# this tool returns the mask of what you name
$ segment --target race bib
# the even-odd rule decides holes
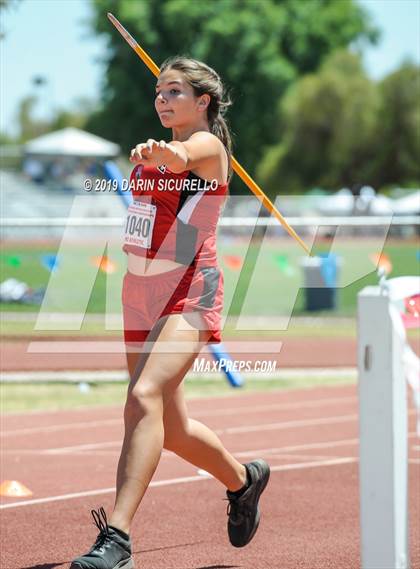
[[[124,243],[141,247],[146,249],[150,248],[151,244],[156,214],[156,206],[149,203],[145,203],[134,201],[128,208],[125,230],[125,236]]]

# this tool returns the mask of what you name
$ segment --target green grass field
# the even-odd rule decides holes
[[[287,330],[287,338],[314,335],[328,337],[356,337],[355,317],[357,294],[364,286],[377,284],[378,280],[371,257],[376,251],[373,240],[347,241],[341,245],[339,253],[342,259],[340,282],[349,284],[338,289],[338,306],[336,310],[313,313],[305,313],[305,290],[301,288],[303,281],[301,262],[304,255],[288,240],[271,240],[260,250],[255,246],[250,248],[242,272],[232,264],[232,258],[244,258],[247,252],[246,244],[234,239],[223,241],[219,253],[219,260],[224,272],[225,286],[225,312],[234,315],[241,312],[246,315],[281,316],[293,309],[293,317]],[[53,330],[54,336],[67,335],[99,335],[120,336],[121,330],[105,330],[104,319],[105,310],[116,315],[121,311],[120,293],[126,260],[118,245],[108,247],[108,257],[115,263],[116,271],[107,275],[92,264],[92,257],[99,255],[95,244],[71,244],[62,252],[59,269],[53,274],[43,267],[40,261],[42,255],[57,253],[58,247],[33,244],[17,247],[8,247],[6,242],[0,261],[1,280],[12,277],[26,282],[33,287],[49,287],[48,309],[59,313],[87,311],[82,326],[76,330]],[[81,406],[122,405],[125,398],[126,386],[122,383],[93,383],[88,393],[81,393],[77,384],[58,383],[0,384],[2,411],[6,413],[37,410],[77,408]],[[32,336],[39,306],[3,303],[0,308],[4,312],[0,322],[2,334],[8,337],[21,336]],[[312,387],[319,385],[338,385],[355,382],[353,377],[320,377],[301,377],[290,379],[248,380],[242,392]],[[419,274],[418,247],[414,242],[399,242],[395,240],[386,244],[384,251],[392,263],[391,277]],[[188,379],[186,383],[186,397],[229,396],[238,393],[223,380]],[[259,338],[279,337],[279,330],[259,332]],[[239,332],[240,337],[255,336],[255,330]],[[37,337],[51,336],[52,331],[36,331]],[[233,332],[228,325],[223,335],[228,338]],[[327,251],[327,246],[320,245],[318,252]],[[414,331],[409,331],[409,337],[419,334]],[[6,312],[21,313],[19,317]]]
[[[48,286],[45,309],[49,311],[99,313],[118,313],[120,309],[121,281],[125,270],[126,259],[119,245],[109,245],[108,256],[115,265],[116,271],[107,275],[92,264],[92,258],[101,254],[95,244],[66,245],[59,255],[60,266],[55,273],[51,273],[40,264],[42,255],[57,253],[58,247],[38,246],[29,243],[25,246],[9,246],[5,243],[0,260],[1,281],[11,277],[25,282],[34,288]],[[293,309],[293,315],[305,315],[305,292],[303,288],[302,253],[290,240],[268,240],[261,249],[251,246],[242,271],[229,265],[229,257],[243,258],[247,252],[247,244],[236,240],[228,241],[222,240],[219,249],[219,260],[224,272],[225,286],[225,312],[234,315],[240,313],[244,315],[273,316],[287,314]],[[327,311],[324,315],[353,316],[356,310],[357,294],[364,286],[377,284],[378,280],[373,262],[370,257],[377,251],[375,242],[370,239],[353,241],[349,239],[339,246],[341,261],[337,308],[333,311]],[[392,269],[390,277],[419,274],[418,245],[414,242],[394,241],[385,244],[384,253],[391,259]],[[14,303],[1,303],[1,311],[35,312],[39,310],[39,306]],[[327,246],[321,245],[316,252],[328,251]]]

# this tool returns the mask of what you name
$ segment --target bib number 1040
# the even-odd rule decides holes
[[[135,202],[128,207],[127,218],[125,228],[125,238],[124,242],[127,244],[133,245],[148,249],[150,248],[153,234],[153,228],[156,216],[156,206],[148,203]]]

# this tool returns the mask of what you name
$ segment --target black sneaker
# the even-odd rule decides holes
[[[244,465],[248,473],[249,486],[239,497],[234,493],[227,491],[227,498],[229,501],[227,512],[229,517],[228,522],[228,533],[231,544],[236,547],[243,547],[249,543],[254,536],[258,527],[260,519],[260,511],[258,505],[258,501],[268,482],[270,475],[270,467],[264,460],[259,459]]]
[[[94,544],[88,553],[73,560],[70,569],[134,569],[134,563],[131,554],[131,543],[129,537],[124,537],[123,532],[121,533],[111,526],[108,526],[106,514],[102,507],[97,511],[93,510],[91,511],[94,521],[100,532]]]

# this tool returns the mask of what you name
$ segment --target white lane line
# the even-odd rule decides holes
[[[233,407],[224,409],[208,410],[199,411],[190,413],[191,418],[226,416],[240,414],[261,412],[278,410],[299,409],[333,405],[338,405],[344,403],[352,403],[356,401],[357,397],[345,397],[341,398],[330,398],[314,400],[289,403],[282,403],[266,405],[237,407]],[[66,431],[70,429],[83,429],[87,427],[93,428],[110,425],[123,425],[123,417],[121,412],[121,417],[113,419],[94,421],[87,421],[75,423],[69,423],[58,425],[10,430],[3,430],[0,434],[1,437],[5,437],[49,432]]]
[[[318,443],[311,443],[296,445],[291,445],[279,447],[272,447],[239,452],[231,451],[234,456],[239,458],[243,458],[259,456],[263,457],[268,456],[274,453],[280,453],[284,451],[290,452],[302,450],[333,448],[348,445],[356,445],[359,441],[358,437],[353,439],[348,439]],[[115,441],[115,442],[81,445],[78,447],[72,447],[41,450],[23,450],[15,449],[3,451],[3,454],[33,454],[37,455],[44,454],[63,454],[58,451],[64,451],[71,450],[72,454],[79,453],[83,454],[88,450],[94,450],[96,455],[102,451],[97,447],[102,444],[102,447],[116,447],[121,445],[121,441]],[[170,451],[164,450],[161,457],[176,457],[177,455]],[[103,454],[107,453],[104,449]]]
[[[353,403],[357,401],[357,397],[344,397],[340,398],[330,398],[314,400],[289,403],[282,403],[266,405],[240,407],[238,408],[230,408],[196,413],[192,412],[190,417],[213,416],[220,416],[236,414],[249,413],[277,410],[299,409],[333,405],[338,405],[344,403]]]
[[[79,451],[98,450],[107,448],[118,447],[122,447],[122,438],[121,440],[99,443],[94,443],[79,445],[64,447],[60,447],[48,449],[40,450],[39,454],[55,455],[71,453],[75,451]]]
[[[27,435],[37,435],[40,433],[45,433],[63,431],[67,431],[70,429],[76,429],[93,428],[117,424],[123,425],[123,419],[121,415],[121,418],[95,421],[87,421],[75,423],[75,422],[66,424],[45,426],[46,427],[34,427],[12,430],[3,430],[0,435],[3,438],[14,436]]]
[[[278,447],[270,447],[266,448],[249,450],[247,451],[233,452],[234,456],[243,458],[250,457],[263,456],[278,452],[285,452],[315,449],[333,448],[348,445],[359,445],[359,438],[352,438],[350,439],[342,439],[333,441],[329,441],[312,443],[307,443],[296,445],[290,445]],[[408,433],[408,439],[414,438],[417,436],[416,431],[412,431]]]
[[[279,430],[283,429],[296,428],[319,425],[325,425],[337,423],[351,422],[358,420],[358,416],[356,413],[351,415],[346,415],[316,419],[300,420],[274,423],[254,425],[250,426],[237,427],[215,430],[217,429],[212,429],[215,433],[220,435],[225,434],[236,434],[248,432],[252,432],[272,430]],[[417,413],[414,409],[408,412],[409,417]]]
[[[302,450],[333,448],[348,445],[356,445],[359,441],[358,437],[353,439],[348,439],[318,443],[312,443],[257,449],[247,451],[231,452],[234,456],[243,458],[259,456],[264,457],[273,453],[290,452]],[[15,449],[7,451],[3,451],[3,454],[34,454],[38,455],[43,454],[65,454],[59,451],[71,451],[72,454],[80,452],[84,453],[88,450],[94,450],[96,455],[103,447],[116,447],[121,445],[121,441],[112,441],[114,442],[80,445],[77,447],[71,447],[41,450],[23,450]],[[170,451],[164,450],[162,454],[163,457],[178,456]]]
[[[254,432],[272,430],[280,430],[285,429],[305,427],[319,425],[326,425],[354,421],[359,417],[355,414],[351,415],[348,415],[325,418],[302,420],[255,425],[214,430],[215,433],[219,435],[226,434],[237,434],[249,432]]]
[[[357,437],[352,439],[346,439],[316,443],[307,443],[299,445],[291,445],[273,448],[259,449],[234,453],[236,457],[252,457],[262,455],[268,455],[272,453],[287,451],[294,451],[316,449],[333,448],[341,446],[358,444],[359,440]]]
[[[9,509],[14,508],[48,503],[60,501],[64,501],[84,497],[101,495],[115,492],[115,487],[108,488],[55,496],[19,502],[15,502],[0,505],[0,509]],[[271,472],[277,472],[329,466],[348,464],[357,462],[357,459],[350,457],[344,457],[344,458],[321,461],[316,461],[304,463],[280,465],[271,468]],[[199,481],[209,480],[211,479],[201,476],[191,476],[157,481],[152,481],[148,487],[157,487],[168,486],[183,483],[191,483]]]
[[[121,413],[121,418],[95,421],[74,422],[65,424],[40,427],[26,428],[7,431],[8,430],[3,430],[0,434],[1,438],[26,435],[37,435],[41,433],[48,433],[64,431],[68,431],[72,429],[87,429],[92,430],[99,427],[116,425],[124,427],[123,417]]]
[[[230,451],[236,458],[246,458],[259,456],[262,457],[269,457],[274,453],[290,452],[304,450],[333,448],[350,445],[356,445],[360,442],[357,437],[352,439],[342,439],[334,441],[330,441],[313,443],[308,443],[297,445],[289,445],[278,447],[273,447],[236,452]],[[34,450],[24,450],[15,449],[11,450],[3,451],[3,455],[8,454],[33,454],[38,455],[49,452],[49,450],[64,450],[62,449],[47,449],[46,451]],[[164,450],[161,457],[176,457],[177,455],[170,451]],[[107,443],[99,443],[110,447],[120,445],[122,441],[116,441]],[[409,439],[418,437],[414,430],[407,435]],[[81,455],[86,451],[82,448],[73,451],[76,453],[80,451]],[[95,456],[101,451],[95,449]],[[106,454],[105,449],[102,454]],[[90,447],[93,445],[84,445]]]
[[[290,421],[274,423],[250,425],[241,427],[234,427],[223,429],[213,430],[217,435],[230,434],[238,434],[246,432],[257,432],[271,430],[283,430],[297,428],[301,428],[319,425],[325,425],[332,424],[355,421],[358,415],[346,415],[326,418]],[[116,446],[121,446],[122,440],[111,441],[100,443],[91,443],[80,445],[76,445],[65,447],[60,447],[45,449],[41,449],[36,452],[40,454],[57,455],[80,451],[93,450],[99,450]]]
[[[352,457],[343,457],[341,458],[335,458],[323,461],[312,461],[305,463],[295,463],[270,467],[271,472],[276,472],[312,468],[338,465],[355,463],[358,462],[358,458]]]
[[[277,459],[277,460],[292,459],[310,461],[316,460],[319,461],[323,461],[342,458],[341,457],[332,455],[314,455],[306,454],[284,453],[274,453],[269,456],[270,460]],[[357,457],[351,457],[353,458],[359,458]]]

